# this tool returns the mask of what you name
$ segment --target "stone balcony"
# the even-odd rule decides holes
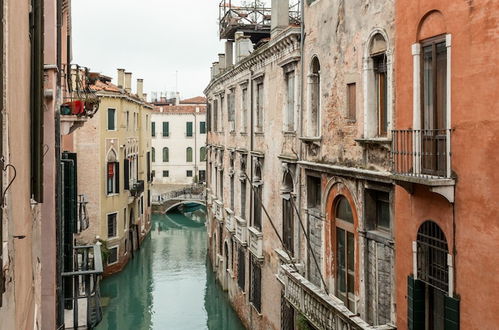
[[[251,253],[255,256],[260,259],[263,259],[263,234],[257,229],[253,227],[249,227],[248,229],[249,243],[249,248]]]
[[[345,330],[343,329],[356,330],[393,330],[397,328],[390,325],[376,326],[372,326],[367,323],[357,314],[352,313],[343,303],[340,299],[326,294],[324,290],[314,285],[293,269],[291,265],[282,265],[279,271],[278,278],[284,286],[285,298],[294,308],[298,312],[302,314],[310,322],[318,329]]]
[[[239,242],[241,245],[246,246],[247,244],[248,229],[247,225],[247,221],[239,217],[236,216],[234,217],[235,221],[234,223],[235,227],[235,237]]]
[[[219,200],[215,200],[213,203],[213,212],[215,217],[219,222],[223,223],[224,219],[223,212],[224,208],[223,207],[223,202]]]
[[[235,233],[235,223],[236,221],[234,216],[234,212],[229,208],[225,208],[226,216],[226,218],[225,225],[228,231],[233,234]]]

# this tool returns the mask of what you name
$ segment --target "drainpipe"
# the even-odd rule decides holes
[[[197,120],[196,113],[198,112],[194,112],[193,117],[194,115],[194,125],[193,129],[194,139],[194,150],[193,154],[194,158],[194,169],[193,178],[197,178],[199,183],[199,177],[197,177],[198,171],[197,156],[197,132],[198,134],[196,127],[197,129]],[[199,110],[197,106],[195,111]]]
[[[250,177],[251,179],[249,183],[250,185],[250,205],[248,227],[253,215],[253,205],[254,201],[253,198],[253,194],[251,188],[253,176],[253,165],[252,161],[253,161],[251,153],[254,149],[254,125],[253,121],[254,121],[253,109],[254,105],[253,94],[253,76],[254,72],[253,69],[250,69],[250,75],[249,79],[250,79],[249,85],[250,103],[250,152],[248,156],[248,161],[246,166],[250,165]]]
[[[2,200],[0,212],[0,267],[3,267],[3,212],[4,204]],[[2,130],[1,134],[3,135],[3,92],[4,90],[3,79],[0,79],[0,130]],[[3,24],[0,24],[0,62],[2,70],[3,68],[3,41],[4,43],[3,33],[4,31]],[[4,290],[4,283],[3,272],[0,268],[0,307],[2,307],[2,298]],[[3,0],[0,0],[0,22],[3,22],[4,10],[4,5]],[[3,157],[3,141],[0,141],[0,157]],[[4,176],[0,175],[0,187],[3,187],[3,177]]]
[[[303,136],[303,125],[304,103],[304,82],[305,78],[304,67],[305,69],[304,60],[304,41],[305,37],[304,8],[304,0],[301,0],[301,32],[300,47],[301,69],[300,94],[300,104],[299,119],[298,123],[299,127],[299,137]],[[301,210],[302,200],[302,187],[305,187],[302,184],[302,172],[299,168],[298,175],[298,187],[297,196],[298,204]],[[298,260],[301,260],[302,255],[301,232],[301,226],[295,226],[298,227]],[[299,145],[299,160],[303,160],[303,144],[300,140]]]

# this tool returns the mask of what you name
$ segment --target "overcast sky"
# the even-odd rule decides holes
[[[210,66],[217,58],[217,54],[223,51],[223,45],[218,39],[218,0],[72,0],[73,62],[112,77],[116,84],[116,68],[123,68],[133,73],[133,91],[137,77],[144,79],[144,89],[150,96],[152,91],[174,91],[176,84],[176,71],[178,71],[178,88],[182,98],[186,98],[201,95],[209,82]]]

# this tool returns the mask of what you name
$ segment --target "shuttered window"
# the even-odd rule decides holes
[[[151,122],[151,133],[152,137],[155,137],[156,135],[156,129],[155,122]]]
[[[205,147],[201,147],[200,150],[200,161],[206,161],[206,149]]]
[[[206,122],[202,121],[200,123],[200,134],[205,134],[206,132]]]
[[[193,151],[191,147],[188,147],[186,150],[186,162],[192,162],[193,160]]]
[[[245,258],[245,252],[243,247],[239,247],[238,250],[238,262],[237,279],[238,285],[241,291],[245,292],[245,270],[246,272],[245,263],[246,259]]]
[[[347,85],[347,100],[348,104],[347,111],[347,118],[350,120],[356,120],[356,85],[355,83],[351,83]]]
[[[116,237],[117,235],[117,213],[112,213],[114,214],[108,214],[107,217],[107,224],[108,228],[107,235],[108,233],[108,238]]]
[[[129,190],[130,186],[129,182],[130,180],[130,162],[128,158],[125,158],[124,161],[124,188],[125,190]]]
[[[169,128],[169,122],[164,122],[162,123],[163,125],[163,137],[168,137],[170,135]]]
[[[186,136],[188,137],[192,137],[193,135],[193,123],[191,122],[186,122]]]
[[[162,153],[163,153],[162,157],[163,155],[163,162],[169,162],[169,149],[168,147],[164,147]]]
[[[414,280],[413,276],[408,276],[408,291],[407,296],[408,302],[408,330],[424,330],[425,326],[425,318],[424,314],[425,304],[425,298],[424,294],[425,290],[425,286],[423,282],[418,280]]]
[[[114,109],[108,109],[108,117],[107,122],[108,126],[108,130],[116,130],[116,110]]]
[[[258,261],[255,257],[250,254],[250,265],[251,275],[250,279],[251,279],[250,301],[258,312],[261,313],[261,267]]]

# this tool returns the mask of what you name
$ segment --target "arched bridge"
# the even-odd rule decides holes
[[[175,208],[181,206],[189,207],[192,204],[196,204],[205,206],[205,192],[204,187],[192,186],[194,187],[189,187],[179,190],[173,191],[159,195],[153,201],[154,209],[155,213],[166,213]]]

